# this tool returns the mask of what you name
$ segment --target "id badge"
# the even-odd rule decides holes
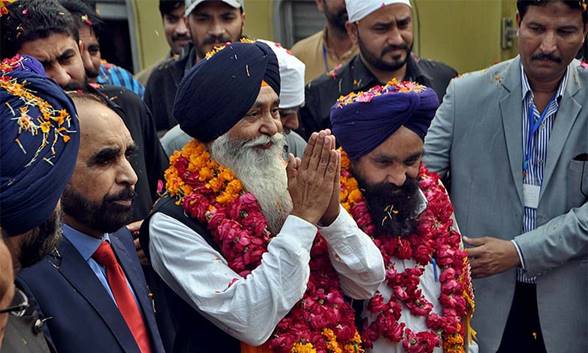
[[[541,187],[537,185],[523,184],[523,191],[524,205],[525,207],[530,208],[536,209],[538,206],[539,202],[539,198]]]

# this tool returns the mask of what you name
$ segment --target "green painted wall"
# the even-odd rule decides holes
[[[273,40],[273,0],[245,0],[245,13],[246,17],[245,24],[245,34],[246,34],[254,38],[259,38],[269,40]]]
[[[513,51],[502,51],[501,46],[501,17],[506,16],[514,16],[514,1],[504,0],[415,0],[420,22],[420,49],[420,55],[426,58],[430,58],[444,62],[452,66],[462,73],[480,69],[491,65],[513,55]]]
[[[155,63],[165,56],[169,49],[168,45],[166,41],[161,18],[158,8],[159,0],[130,0],[132,10],[134,14],[136,29],[135,33],[137,40],[139,62],[141,69],[145,68]]]

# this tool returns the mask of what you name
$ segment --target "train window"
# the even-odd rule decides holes
[[[96,0],[94,4],[96,11],[102,18],[104,22],[101,31],[99,40],[101,53],[102,58],[111,63],[115,64],[124,68],[132,73],[138,68],[138,62],[136,42],[134,26],[135,26],[134,17],[132,9],[132,1],[118,0]]]
[[[274,20],[275,36],[278,42],[282,43],[285,47],[291,47],[294,43],[319,31],[324,27],[324,15],[318,11],[314,0],[276,0],[274,3]]]

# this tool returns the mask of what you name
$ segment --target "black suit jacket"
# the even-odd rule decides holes
[[[51,318],[47,323],[50,336],[59,353],[141,353],[129,329],[115,304],[94,273],[71,243],[64,237],[55,253],[47,257],[37,264],[22,271],[18,277],[25,284],[35,297],[44,315]],[[133,245],[131,235],[125,227],[110,235],[111,245],[134,291],[150,335],[152,352],[157,353],[165,352],[156,324],[152,304],[148,296],[148,291],[143,273]]]

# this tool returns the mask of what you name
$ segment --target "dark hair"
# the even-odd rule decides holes
[[[79,40],[79,34],[75,24],[74,20],[67,10],[55,0],[19,0],[7,6],[8,13],[0,18],[0,57],[5,58],[14,56],[21,48],[24,43],[35,40],[48,37],[53,34],[63,34],[71,36],[77,43]]]
[[[92,7],[80,0],[59,0],[61,4],[65,9],[69,11],[73,18],[79,31],[79,30],[83,25],[87,25],[91,27],[91,28],[98,37],[103,21],[98,15]]]
[[[168,14],[182,6],[185,6],[185,1],[181,0],[160,0],[159,3],[159,9],[161,16],[162,17],[163,17],[167,14]]]
[[[572,9],[581,11],[583,22],[585,25],[588,20],[588,9],[587,11],[588,0],[517,0],[516,4],[519,15],[522,20],[527,11],[529,6],[545,6],[550,3],[558,2],[562,2]]]

